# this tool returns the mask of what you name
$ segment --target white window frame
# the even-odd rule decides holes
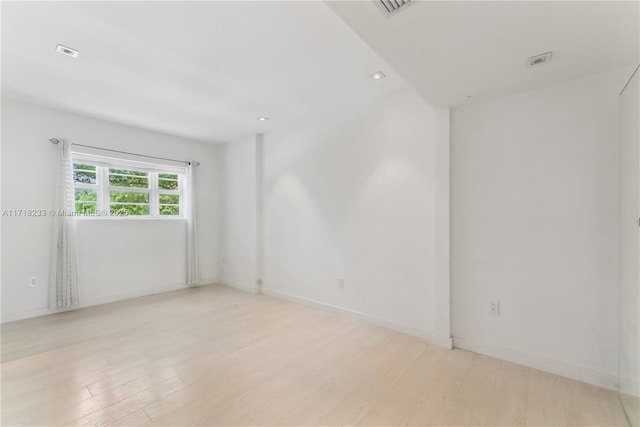
[[[75,206],[75,189],[85,189],[89,190],[96,191],[96,210],[98,210],[101,204],[100,197],[100,188],[99,184],[100,180],[98,167],[96,167],[95,171],[91,171],[87,170],[87,172],[94,172],[96,176],[96,184],[84,183],[79,183],[73,182],[74,194],[74,208]],[[87,164],[91,166],[96,166],[91,164],[87,163],[82,164]],[[73,170],[75,171],[75,167]],[[75,164],[75,158],[74,161]]]
[[[96,184],[79,183],[73,182],[74,194],[77,188],[97,190],[96,210],[108,212],[108,215],[92,216],[78,216],[78,218],[143,219],[186,219],[186,202],[185,198],[187,182],[186,175],[186,167],[173,165],[149,163],[82,153],[73,153],[72,154],[72,163],[86,164],[96,167]],[[149,215],[111,216],[110,211],[110,191],[149,193]],[[123,169],[147,173],[149,188],[144,188],[109,186],[109,168]],[[162,194],[179,195],[179,215],[160,215],[159,210],[160,206],[159,197]],[[178,176],[178,190],[159,189],[159,174],[172,174]]]

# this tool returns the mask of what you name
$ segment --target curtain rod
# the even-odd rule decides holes
[[[71,145],[100,150],[136,156],[141,157],[163,160],[178,162],[189,164],[191,164],[191,161],[159,157],[155,156],[146,155],[135,153],[117,150],[98,147],[83,144],[71,143]],[[48,140],[53,144],[57,144],[61,141],[56,138],[52,138]],[[195,166],[199,166],[201,162],[194,161]]]

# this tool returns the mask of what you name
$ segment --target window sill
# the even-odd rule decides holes
[[[121,221],[131,220],[138,221],[151,221],[155,220],[162,221],[185,221],[188,219],[184,217],[154,217],[132,216],[76,216],[75,218],[82,221],[106,220]]]

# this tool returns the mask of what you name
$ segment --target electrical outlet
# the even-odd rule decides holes
[[[500,305],[498,300],[490,300],[489,303],[489,313],[493,315],[499,315],[500,313]]]
[[[340,277],[338,279],[338,288],[341,290],[345,289],[344,288],[344,278]]]
[[[34,276],[29,279],[29,287],[34,287],[38,286],[38,278]]]

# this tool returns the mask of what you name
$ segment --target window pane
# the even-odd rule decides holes
[[[110,203],[125,203],[129,204],[134,203],[149,204],[149,193],[128,192],[120,191],[110,191]]]
[[[110,191],[110,211],[111,215],[149,215],[149,193],[128,192],[120,191]]]
[[[176,179],[163,179],[159,177],[161,176],[166,174],[160,174],[159,176],[158,182],[158,186],[160,189],[171,190],[178,190],[178,184],[177,177],[176,175]]]
[[[74,182],[92,184],[96,183],[96,166],[74,163],[73,166],[73,178]]]
[[[176,174],[165,174],[161,173],[157,176],[161,179],[167,179],[176,180],[178,179],[178,175]]]
[[[84,164],[74,163],[73,166],[74,169],[85,170],[90,171],[94,171],[96,170],[96,166]]]
[[[95,184],[96,182],[96,176],[95,172],[78,171],[74,171],[73,174],[73,178],[74,182],[91,184]]]
[[[142,172],[129,170],[109,168],[109,184],[112,186],[139,188],[149,188],[148,172]]]
[[[174,216],[179,215],[179,206],[173,205],[162,205],[160,206],[159,207],[159,211],[160,215],[170,215]]]
[[[113,204],[113,202],[110,206],[110,214],[116,216],[121,216],[132,215],[130,216],[139,215],[149,215],[149,205],[127,204],[118,204],[120,203]]]
[[[82,202],[87,201],[96,202],[97,198],[97,194],[96,190],[86,189],[76,189],[74,190],[75,194],[75,201],[78,202]]]
[[[95,214],[97,203],[97,190],[78,188],[74,189],[75,211],[81,214]],[[80,164],[74,164],[74,182],[88,183],[95,184],[96,182],[96,177],[95,166]],[[90,167],[94,172],[89,171]]]
[[[75,205],[75,210],[77,213],[86,214],[95,214],[96,210],[96,203],[94,202],[76,202]]]
[[[142,177],[147,177],[149,172],[131,170],[123,169],[110,168],[109,171],[110,173],[126,175],[130,175]]]
[[[159,196],[159,203],[162,204],[179,204],[179,195],[161,194]]]

